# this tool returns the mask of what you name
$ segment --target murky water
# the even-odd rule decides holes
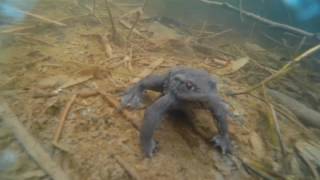
[[[0,6],[0,179],[168,179],[319,179],[320,167],[320,89],[320,23],[320,2],[316,0],[247,1],[167,0],[130,0],[107,1],[103,0],[1,0]],[[146,77],[163,74],[178,66],[185,66],[206,71],[216,79],[218,86],[218,95],[223,101],[229,112],[227,117],[228,131],[232,146],[232,154],[224,155],[209,140],[220,132],[215,119],[205,106],[189,107],[191,118],[181,114],[174,116],[165,116],[154,136],[159,143],[159,148],[152,159],[145,158],[141,149],[139,134],[146,109],[159,100],[160,93],[147,91],[142,108],[137,110],[120,108],[121,94]]]

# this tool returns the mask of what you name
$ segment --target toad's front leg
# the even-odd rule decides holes
[[[143,105],[143,95],[145,90],[150,90],[157,91],[161,92],[163,89],[163,84],[165,80],[166,76],[164,75],[161,76],[157,75],[152,75],[143,79],[134,85],[124,93],[121,100],[121,104],[123,107],[138,108],[142,107]]]
[[[211,95],[210,97],[209,95],[208,101],[209,109],[212,114],[217,121],[218,131],[219,129],[219,134],[211,139],[216,146],[220,147],[223,154],[230,153],[231,153],[231,145],[229,137],[228,130],[227,117],[229,113],[227,108],[225,104],[219,97],[215,95]]]
[[[160,124],[165,114],[173,107],[176,102],[176,100],[172,95],[168,94],[165,94],[167,95],[161,97],[146,110],[144,116],[144,120],[142,128],[140,134],[140,138],[143,152],[147,157],[151,157],[154,155],[156,148],[156,143],[154,139],[153,138],[153,134]]]

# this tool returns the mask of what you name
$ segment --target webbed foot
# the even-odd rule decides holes
[[[222,154],[231,153],[232,151],[232,149],[230,141],[228,136],[224,136],[218,135],[214,137],[213,137],[211,141],[212,142],[213,142],[215,146],[220,148],[222,152]]]
[[[145,157],[151,158],[155,155],[154,154],[158,152],[159,150],[159,143],[157,141],[153,140],[151,141],[149,142],[151,143],[143,144],[143,148],[144,154],[147,156]]]
[[[136,109],[144,107],[143,106],[143,91],[138,88],[137,86],[132,86],[128,91],[124,93],[121,99],[121,105],[124,107],[132,108]]]

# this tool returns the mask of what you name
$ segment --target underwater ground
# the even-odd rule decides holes
[[[0,179],[75,179],[84,180],[127,179],[202,179],[319,179],[320,159],[319,129],[320,93],[320,75],[318,69],[320,60],[313,56],[319,48],[317,39],[285,30],[271,30],[256,20],[223,7],[216,7],[204,2],[196,2],[184,3],[189,12],[181,13],[181,6],[158,1],[114,1],[107,3],[101,0],[91,1],[77,0],[73,1],[61,0],[54,1],[44,0],[28,10],[22,2],[18,2],[16,11],[25,16],[24,21],[2,20],[0,28],[1,47],[0,54]],[[217,78],[219,93],[230,108],[229,129],[233,147],[233,154],[223,155],[208,140],[218,132],[215,123],[206,109],[195,109],[195,126],[186,123],[183,117],[166,117],[155,135],[160,144],[159,151],[152,159],[144,158],[139,143],[139,129],[141,125],[145,108],[138,110],[120,109],[120,95],[134,83],[151,74],[159,74],[179,65],[206,70]],[[149,92],[146,107],[158,98],[160,94]],[[191,10],[199,6],[212,13],[201,14],[199,9]],[[293,60],[297,60],[289,69],[282,69]],[[263,80],[277,74],[281,74],[262,84]],[[308,56],[299,59],[300,54]],[[313,51],[307,50],[315,46]],[[230,96],[238,92],[242,94]]]

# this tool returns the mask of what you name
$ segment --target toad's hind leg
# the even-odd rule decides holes
[[[154,153],[156,146],[155,140],[153,138],[153,134],[160,124],[164,116],[170,109],[170,108],[174,106],[175,102],[175,98],[168,94],[160,98],[159,98],[159,99],[149,107],[147,109],[145,112],[144,118],[144,122],[140,133],[140,137],[143,153],[148,157],[152,157]]]

